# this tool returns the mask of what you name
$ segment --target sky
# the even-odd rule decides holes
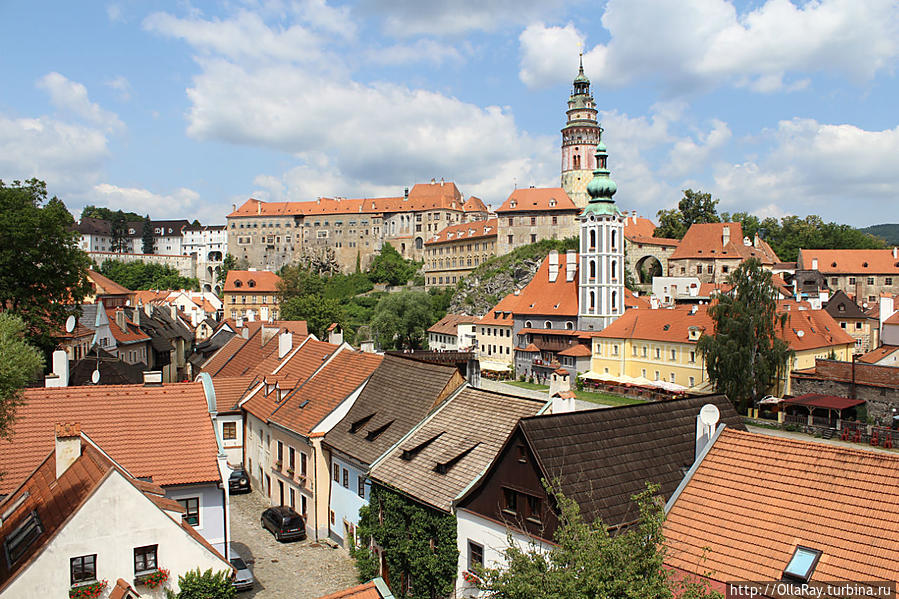
[[[6,182],[37,177],[77,215],[89,204],[165,218],[197,218],[205,224],[224,224],[226,214],[250,197],[272,201],[397,196],[408,186],[433,179],[455,181],[465,196],[476,195],[496,207],[518,186],[559,186],[561,128],[580,50],[598,107],[619,207],[650,217],[675,206],[686,188],[713,193],[723,211],[772,216],[817,214],[828,220],[859,226],[899,221],[899,81],[899,2],[892,0],[749,1],[705,0],[486,0],[232,1],[221,3],[130,1],[43,2],[0,0],[0,179]]]

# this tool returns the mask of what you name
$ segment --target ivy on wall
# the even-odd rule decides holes
[[[429,599],[448,596],[453,591],[458,557],[455,517],[423,506],[387,488],[373,485],[369,504],[360,509],[360,519],[357,531],[361,546],[352,550],[357,566],[360,581],[367,581],[379,575],[378,561],[372,552],[370,540],[380,548],[387,567],[391,591],[400,599]]]

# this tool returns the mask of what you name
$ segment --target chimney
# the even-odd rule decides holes
[[[268,327],[262,324],[261,337],[261,344],[264,346],[273,338],[279,333],[280,329],[276,327]]]
[[[519,296],[521,290],[516,288],[513,293],[515,297],[516,296]]]
[[[549,393],[550,397],[554,397],[557,393],[571,391],[570,376],[568,372],[564,370],[559,369],[551,373],[550,378]]]
[[[52,355],[52,373],[45,377],[45,387],[64,387],[68,386],[69,376],[69,367],[68,356],[64,350],[55,350]]]
[[[235,324],[237,328],[243,328],[243,318],[242,316],[238,316],[235,321]]]
[[[555,370],[550,377],[550,388],[549,393],[551,401],[551,412],[554,414],[572,412],[576,410],[575,395],[570,388],[570,378],[567,372],[562,370]]]
[[[632,224],[636,224],[637,222],[637,212],[636,210],[632,210],[631,212],[632,220]]]
[[[341,345],[343,342],[343,336],[342,329],[337,323],[333,323],[328,329],[329,337],[328,342],[335,345]]]
[[[271,322],[270,314],[268,306],[261,306],[260,309],[260,321],[266,321]]]
[[[566,281],[571,282],[575,280],[575,276],[577,267],[576,258],[576,252],[573,250],[568,250],[566,253]]]
[[[549,282],[551,283],[556,281],[558,276],[559,270],[559,255],[557,250],[552,250],[549,254]]]
[[[898,248],[894,246],[892,250],[892,255],[893,259],[895,259],[899,258],[899,248]]]
[[[283,359],[292,348],[292,333],[288,332],[283,332],[279,337],[278,358]]]
[[[259,201],[257,201],[257,214],[260,215],[261,215],[261,202]]]
[[[409,189],[410,188],[406,187],[404,189],[404,200],[408,200],[409,196]]]
[[[720,413],[717,407],[712,404],[705,404],[701,409],[696,419],[696,439],[694,459],[697,459],[703,450],[710,441],[715,432],[720,417]]]
[[[255,322],[255,312],[251,309],[246,311],[247,322]]]
[[[883,323],[892,316],[895,311],[894,299],[891,293],[886,292],[881,293],[879,307],[879,317],[881,340],[883,333]]]
[[[170,304],[170,315],[172,319],[173,320],[177,320],[178,313],[177,306],[174,304]]]
[[[360,350],[364,353],[374,353],[374,342],[370,340],[368,341],[364,341],[360,343]]]
[[[79,423],[57,423],[55,426],[55,449],[56,471],[56,478],[59,479],[62,475],[81,455],[81,440],[80,435],[81,431]]]
[[[126,321],[124,310],[118,308],[115,312],[115,321],[117,326],[122,330],[127,332]]]
[[[724,226],[722,230],[722,246],[725,247],[730,243],[730,230],[729,226]]]
[[[241,331],[241,335],[244,339],[248,339],[249,337],[249,328],[247,327],[243,327]]]
[[[145,387],[150,386],[162,386],[162,371],[143,371],[143,384]]]
[[[232,212],[236,212],[237,208],[236,203],[232,203]]]
[[[135,325],[135,326],[140,327],[140,318],[141,308],[139,304],[138,308],[134,309],[133,312],[133,321]]]
[[[818,268],[818,260],[817,258],[813,258],[812,260],[812,264],[811,266],[812,270],[817,270]]]

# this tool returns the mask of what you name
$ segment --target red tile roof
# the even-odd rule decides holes
[[[595,337],[617,339],[635,339],[684,343],[691,342],[689,335],[690,330],[694,328],[701,334],[714,331],[714,322],[708,314],[708,306],[678,306],[668,309],[628,310],[603,330],[592,335]]]
[[[644,308],[649,309],[651,305],[650,301],[645,297],[636,295],[634,292],[629,289],[625,288],[624,293],[624,301],[626,309],[639,308]]]
[[[484,315],[478,323],[480,325],[490,326],[496,325],[513,326],[513,315],[518,304],[520,296],[513,293],[509,293]]]
[[[875,364],[895,352],[899,351],[899,346],[884,345],[876,349],[868,352],[859,357],[857,361],[865,363]]]
[[[559,352],[559,355],[565,356],[578,357],[584,357],[591,356],[592,354],[591,350],[582,344],[579,343]]]
[[[845,332],[833,318],[825,310],[803,310],[791,309],[787,314],[787,322],[785,328],[777,335],[787,342],[792,350],[798,351],[847,344],[855,344],[855,339]]]
[[[898,311],[884,321],[884,324],[889,325],[899,325],[899,311]]]
[[[214,377],[220,376],[235,377],[233,376],[261,375],[271,372],[281,360],[278,355],[280,345],[279,336],[286,332],[292,333],[292,348],[296,348],[307,336],[305,321],[285,321],[263,322],[255,321],[246,325],[247,339],[239,335],[229,341],[204,364],[203,371]]]
[[[97,295],[130,295],[134,293],[123,286],[93,270],[87,270],[87,276]]]
[[[643,217],[627,217],[624,224],[624,234],[627,239],[633,236],[644,237],[653,237],[656,226],[650,219]]]
[[[854,399],[836,396],[820,394],[807,394],[784,400],[783,403],[789,405],[838,410],[847,409],[859,405],[864,404],[865,400]]]
[[[668,512],[664,527],[667,548],[665,564],[683,571],[711,577],[719,581],[778,581],[799,545],[823,552],[812,574],[811,581],[899,581],[899,562],[892,558],[899,552],[899,482],[895,474],[899,467],[899,456],[738,431],[728,428],[723,431]]]
[[[106,308],[107,318],[109,319],[110,329],[117,344],[127,344],[148,341],[150,341],[150,337],[139,328],[134,322],[125,317],[125,330],[118,326],[116,315],[117,312],[124,312],[123,308],[117,308],[113,310]]]
[[[243,396],[247,392],[252,388],[251,383],[256,379],[252,376],[236,377],[219,377],[212,378],[216,401],[217,412],[221,413],[235,410]]]
[[[220,481],[216,458],[218,449],[202,383],[170,383],[159,386],[127,385],[107,385],[55,388],[29,388],[24,391],[24,404],[18,408],[17,417],[11,427],[12,441],[0,440],[0,470],[6,474],[0,479],[0,494],[7,493],[25,478],[29,472],[54,446],[54,423],[62,421],[79,422],[83,431],[135,477],[151,477],[156,485],[170,485]]]
[[[825,275],[836,274],[899,274],[899,257],[894,256],[894,249],[841,249],[837,250],[815,249],[800,249],[797,268],[807,270],[813,269],[813,260],[817,260],[817,270]]]
[[[275,273],[268,271],[229,270],[227,274],[224,289],[224,293],[267,294],[278,294],[278,285],[282,279]]]
[[[541,211],[569,211],[576,212],[580,211],[562,188],[531,188],[515,189],[503,204],[496,210],[497,214],[516,212]]]
[[[431,245],[455,241],[474,239],[481,239],[487,237],[496,237],[497,233],[497,219],[492,219],[488,220],[455,224],[445,228],[425,242],[426,245]]]
[[[463,210],[466,212],[489,212],[487,207],[480,198],[474,196],[470,196],[468,200],[466,200],[463,206]]]
[[[626,239],[633,243],[645,245],[652,245],[672,247],[677,247],[681,242],[680,240],[667,238],[660,238],[648,236],[636,235],[626,235]]]
[[[559,253],[559,274],[554,282],[549,282],[549,262],[551,256],[547,256],[541,264],[533,278],[525,288],[521,290],[515,310],[515,314],[541,316],[568,316],[576,318],[578,314],[578,277],[577,270],[578,258],[577,254],[572,254],[571,258],[574,262],[575,268],[574,275],[571,281],[566,281],[566,271],[569,257],[568,253]]]
[[[691,225],[684,237],[670,258],[674,260],[681,259],[732,259],[745,260],[751,258],[758,258],[764,264],[772,265],[780,261],[768,244],[757,238],[757,247],[744,245],[742,228],[741,223],[700,223]],[[723,237],[725,228],[729,229],[729,242],[725,246]]]
[[[430,333],[449,335],[455,336],[458,334],[457,327],[461,324],[471,324],[478,323],[481,319],[475,316],[462,315],[458,314],[446,314],[443,318],[426,330]]]
[[[318,599],[382,599],[382,596],[375,585],[374,580],[369,582],[333,593],[319,597]]]

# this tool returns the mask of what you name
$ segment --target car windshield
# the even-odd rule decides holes
[[[245,563],[242,559],[238,557],[239,558],[231,558],[230,562],[236,569],[240,570],[244,570],[248,569]]]

